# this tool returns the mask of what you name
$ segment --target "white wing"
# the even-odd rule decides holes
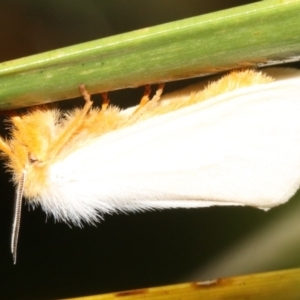
[[[267,209],[285,202],[297,191],[300,183],[300,72],[293,70],[293,75],[272,83],[248,87],[224,94],[194,105],[158,117],[152,118],[123,129],[114,131],[101,137],[75,152],[64,160],[52,166],[50,172],[51,190],[38,200],[46,212],[53,214],[56,218],[79,223],[83,220],[87,222],[97,220],[97,213],[106,212],[175,207],[200,207],[216,205],[247,205]]]

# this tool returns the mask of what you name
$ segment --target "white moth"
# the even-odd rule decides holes
[[[160,99],[161,88],[149,102],[147,92],[138,107],[122,111],[104,102],[102,109],[92,108],[89,94],[81,87],[86,103],[84,107],[70,112],[62,112],[55,109],[38,107],[25,115],[11,117],[11,136],[9,140],[0,139],[0,147],[16,186],[16,204],[11,247],[15,262],[22,201],[23,194],[31,206],[40,205],[48,215],[53,215],[55,219],[78,225],[95,222],[105,213],[181,207],[186,208],[219,205],[248,205],[266,210],[289,200],[296,192],[300,183],[300,71],[293,69],[271,69],[269,72],[274,79],[262,73],[250,70],[233,72],[203,89],[195,87]]]

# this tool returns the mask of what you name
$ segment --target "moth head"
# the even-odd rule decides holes
[[[54,133],[48,125],[56,122],[56,118],[55,113],[51,115],[41,109],[41,112],[35,112],[34,117],[30,114],[22,116],[15,116],[10,119],[10,123],[11,135],[10,139],[6,140],[0,137],[0,149],[2,156],[6,161],[6,166],[12,174],[13,181],[16,187],[14,215],[13,221],[11,241],[11,251],[13,255],[13,260],[16,264],[17,244],[20,224],[22,203],[23,194],[30,199],[39,194],[46,178],[45,171],[46,167],[44,162],[48,160],[46,156]]]

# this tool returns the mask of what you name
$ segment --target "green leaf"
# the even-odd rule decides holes
[[[56,101],[76,97],[80,95],[77,88],[79,83],[85,83],[91,93],[96,93],[160,82],[193,77],[240,67],[260,66],[267,63],[282,62],[289,60],[297,60],[300,56],[300,0],[293,1],[271,0],[243,6],[148,28],[55,50],[7,62],[0,64],[0,109],[11,109]]]

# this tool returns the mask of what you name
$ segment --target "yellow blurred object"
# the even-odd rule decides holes
[[[282,299],[295,300],[300,299],[300,268],[287,270],[278,271],[234,277],[187,283],[160,287],[140,289],[101,295],[97,295],[84,297],[72,298],[72,300],[117,300],[115,299],[130,300],[139,299],[144,300],[148,299],[163,300],[167,300],[171,299],[182,300],[187,299],[192,300],[205,299],[207,300],[212,299],[216,300],[221,299],[232,300],[245,299],[249,300],[253,299],[258,300],[263,300],[274,299],[278,300]]]

